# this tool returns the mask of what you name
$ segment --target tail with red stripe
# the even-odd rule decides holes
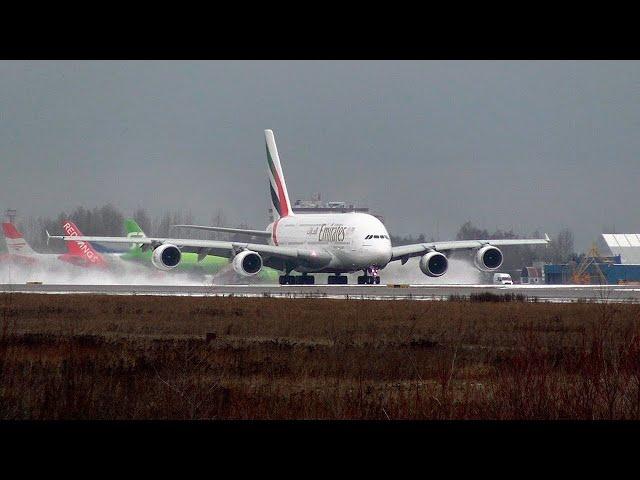
[[[268,172],[270,183],[270,194],[272,202],[274,218],[277,219],[283,217],[294,215],[289,198],[275,141],[274,135],[272,130],[265,130],[266,148],[268,164]]]
[[[23,236],[12,223],[2,223],[3,231],[9,254],[13,254],[27,256],[34,256],[38,254],[32,249]]]
[[[86,263],[98,266],[104,266],[106,263],[102,255],[93,248],[90,242],[80,241],[67,241],[66,243],[68,251],[68,255],[82,258]],[[63,221],[62,226],[67,236],[84,236],[78,228],[72,221]]]

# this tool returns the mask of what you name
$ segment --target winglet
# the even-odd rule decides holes
[[[45,230],[47,237],[47,246],[49,245],[49,241],[51,237],[51,236],[48,231],[49,230]]]
[[[547,233],[545,233],[545,239],[548,243],[551,242],[551,241]]]

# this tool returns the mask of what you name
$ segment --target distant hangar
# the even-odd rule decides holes
[[[621,284],[640,283],[640,234],[630,234],[604,233],[594,247],[578,261],[574,261],[563,264],[550,264],[544,265],[544,283],[551,284],[586,283],[593,284]]]
[[[640,264],[640,234],[602,234],[603,241],[614,256],[619,255],[621,259],[621,264]]]

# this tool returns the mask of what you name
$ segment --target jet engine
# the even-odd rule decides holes
[[[420,258],[419,267],[424,274],[431,277],[439,277],[445,274],[448,268],[448,261],[445,255],[435,251],[431,251]]]
[[[493,246],[487,245],[477,250],[474,259],[474,264],[480,271],[488,272],[496,270],[502,265],[503,259],[503,254],[499,249]]]
[[[262,268],[263,264],[261,256],[256,252],[245,250],[236,255],[233,259],[232,265],[235,272],[244,276],[252,276],[257,274]]]
[[[157,268],[161,270],[166,271],[173,269],[180,263],[181,257],[181,252],[179,248],[171,244],[163,244],[154,249],[152,256],[152,264]]]

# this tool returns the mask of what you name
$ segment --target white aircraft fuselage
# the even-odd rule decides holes
[[[277,246],[297,247],[312,251],[316,249],[332,254],[332,260],[328,265],[320,269],[311,269],[301,266],[295,269],[303,273],[328,272],[350,272],[367,269],[372,266],[383,268],[388,264],[391,258],[391,243],[387,229],[379,219],[368,214],[354,212],[335,214],[297,214],[280,218],[266,227],[272,233],[268,243]]]

